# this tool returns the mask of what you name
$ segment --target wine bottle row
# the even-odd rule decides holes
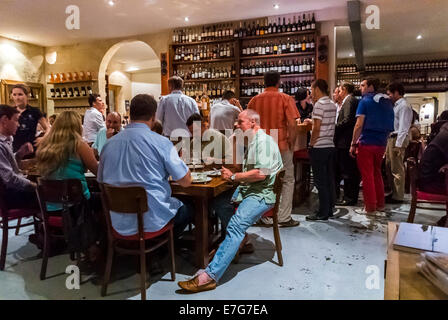
[[[184,66],[174,71],[174,75],[177,75],[185,80],[210,79],[217,79],[236,78],[236,71],[233,64],[230,66],[222,66],[204,67],[199,65],[193,65],[190,67],[186,67]]]
[[[174,44],[182,44],[206,41],[243,38],[253,36],[261,36],[265,35],[291,32],[316,30],[316,20],[314,14],[308,13],[307,15],[303,14],[302,20],[299,13],[297,19],[294,15],[292,22],[290,17],[287,22],[285,17],[283,17],[283,21],[279,16],[278,21],[274,19],[270,21],[266,18],[255,20],[251,22],[240,22],[239,26],[235,23],[224,23],[215,25],[211,25],[193,28],[181,29],[174,30],[172,40]]]
[[[290,95],[294,95],[298,90],[300,88],[309,88],[313,80],[311,77],[302,81],[292,81],[282,82],[279,88],[279,92],[282,92]],[[255,83],[251,83],[243,82],[241,88],[241,97],[251,97],[256,95],[262,93],[264,89],[264,85],[260,82]]]
[[[349,73],[358,72],[358,69],[356,64],[345,64],[341,65],[338,65],[337,68],[337,73]]]
[[[416,70],[439,69],[448,69],[448,60],[434,60],[406,62],[396,63],[371,64],[366,64],[366,71],[376,72],[379,71],[401,71]]]
[[[240,75],[244,77],[255,76],[259,76],[269,71],[276,71],[282,74],[291,74],[310,73],[314,73],[315,67],[315,62],[314,57],[310,59],[300,59],[285,61],[287,60],[279,60],[275,62],[260,62],[242,63],[240,70]]]
[[[187,61],[185,62],[192,61],[210,60],[217,59],[234,58],[234,46],[229,44],[219,44],[217,45],[199,45],[195,47],[182,47],[176,48],[174,57],[174,61]]]
[[[205,85],[194,84],[185,86],[185,95],[192,97],[193,99],[197,99],[204,95],[204,94],[213,99],[219,98],[223,95],[225,91],[231,90],[231,91],[235,92],[234,86],[232,82],[223,82],[221,83],[208,83],[204,86]]]
[[[94,92],[91,90],[93,89],[89,86],[85,87],[83,85],[83,87],[55,88],[50,89],[51,94],[51,98],[67,98],[86,97]]]
[[[315,51],[315,42],[314,37],[305,37],[301,38],[298,37],[294,38],[289,38],[282,40],[277,39],[270,41],[252,41],[242,46],[242,56],[274,55],[278,54],[295,53],[310,52],[310,53]]]

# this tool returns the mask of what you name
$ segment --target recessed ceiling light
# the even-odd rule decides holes
[[[421,40],[423,38],[422,35],[418,35],[417,38],[417,40]]]
[[[116,3],[112,0],[109,0],[108,2],[109,6],[114,6],[115,4]]]
[[[189,21],[189,17],[185,17],[184,21],[185,19],[185,22],[187,22]]]
[[[353,53],[350,53],[349,56],[352,57],[353,57]]]
[[[274,9],[278,10],[279,8],[279,4],[275,4],[273,5]]]

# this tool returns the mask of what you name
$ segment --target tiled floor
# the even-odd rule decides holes
[[[170,281],[168,257],[162,263],[163,273],[151,274],[151,285],[147,291],[148,299],[204,299],[208,300],[223,299],[383,299],[384,279],[384,261],[386,257],[386,234],[387,221],[405,221],[409,210],[409,204],[389,207],[390,213],[385,217],[377,219],[373,222],[365,217],[354,213],[353,208],[341,208],[337,214],[338,218],[327,222],[305,222],[305,215],[312,211],[310,203],[316,204],[315,194],[308,203],[294,210],[294,218],[301,221],[300,227],[281,229],[281,237],[283,244],[284,266],[280,267],[271,261],[277,261],[273,241],[272,229],[252,227],[249,232],[256,249],[254,254],[242,256],[238,264],[231,265],[216,290],[197,294],[183,294],[178,291],[177,283]],[[32,232],[32,228],[24,229],[16,237],[10,232],[7,260],[5,271],[0,272],[0,299],[101,299],[99,281],[93,277],[84,276],[85,281],[79,289],[70,290],[65,286],[70,279],[65,270],[71,263],[67,254],[49,258],[48,277],[45,281],[38,280],[41,262],[38,249],[28,242],[28,237]],[[113,281],[109,287],[107,299],[140,299],[139,290],[139,275],[135,272],[136,261],[124,256],[114,264]],[[187,252],[180,252],[176,259],[177,269],[176,280],[183,280],[192,276],[197,270],[190,263],[192,256]],[[440,213],[429,211],[418,211],[415,223],[434,224],[440,217]],[[379,271],[380,288],[367,289],[366,281],[371,273],[367,273],[368,266],[374,266],[372,270]]]

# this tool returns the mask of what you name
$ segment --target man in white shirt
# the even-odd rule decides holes
[[[391,83],[387,89],[387,93],[392,101],[395,103],[394,110],[395,117],[394,120],[394,127],[395,131],[391,134],[388,140],[386,152],[386,161],[387,175],[389,184],[392,189],[392,194],[386,197],[386,203],[399,204],[403,202],[405,185],[405,177],[404,158],[406,149],[409,144],[409,137],[408,135],[412,121],[413,115],[412,108],[404,97],[405,91],[403,85],[399,83]]]
[[[99,94],[91,94],[89,97],[89,102],[90,108],[86,111],[84,116],[83,131],[83,138],[91,146],[95,141],[98,133],[101,129],[106,127],[104,119],[103,113],[105,109],[105,105],[101,98]]]
[[[340,110],[341,112],[342,106],[342,100],[340,92],[340,86],[336,87],[333,93],[332,99],[333,97],[333,102],[334,102],[337,108],[336,109],[336,123],[338,118],[338,117]]]
[[[191,115],[199,112],[198,106],[195,100],[187,96],[182,93],[183,81],[180,77],[174,76],[168,80],[168,85],[171,93],[169,95],[162,97],[159,103],[156,114],[156,120],[158,120],[162,123],[164,136],[170,138],[175,129],[174,135],[177,137],[190,137],[190,134],[186,125],[186,122]]]
[[[217,130],[224,134],[226,129],[234,130],[234,125],[238,118],[239,114],[243,111],[241,106],[239,102],[235,97],[235,93],[231,91],[225,91],[222,97],[222,101],[216,104],[211,108],[210,115],[210,128]]]

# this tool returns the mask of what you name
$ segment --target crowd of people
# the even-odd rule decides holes
[[[15,106],[0,105],[0,177],[7,190],[6,202],[11,208],[37,205],[35,192],[36,183],[27,179],[20,170],[22,159],[34,157],[40,176],[50,179],[77,179],[81,181],[85,200],[92,198],[85,175],[87,169],[97,176],[98,182],[118,186],[139,185],[146,190],[149,210],[144,214],[144,232],[157,232],[173,220],[176,239],[180,237],[188,224],[194,222],[194,204],[172,197],[169,178],[186,189],[192,184],[192,176],[185,160],[186,155],[174,145],[178,138],[190,140],[188,156],[208,164],[222,164],[221,178],[233,184],[233,188],[214,199],[209,209],[210,214],[219,218],[225,231],[225,237],[209,265],[190,280],[179,282],[179,286],[187,291],[196,292],[213,289],[238,252],[254,252],[246,232],[254,224],[266,227],[272,226],[272,219],[262,216],[275,205],[274,183],[277,173],[284,170],[284,176],[277,219],[281,227],[298,227],[300,223],[292,218],[295,179],[294,168],[294,152],[298,151],[296,142],[304,128],[313,128],[307,134],[306,143],[319,200],[315,209],[305,218],[309,221],[324,221],[333,217],[337,206],[357,206],[361,181],[364,203],[364,207],[355,211],[372,217],[385,210],[385,203],[399,204],[403,202],[405,186],[405,159],[406,149],[412,137],[413,111],[406,99],[403,85],[392,82],[384,93],[380,93],[378,79],[365,79],[360,85],[362,100],[354,97],[355,87],[350,83],[343,83],[334,90],[331,98],[328,83],[320,79],[313,82],[310,88],[301,88],[296,93],[295,98],[280,92],[280,74],[270,70],[264,76],[265,90],[250,101],[244,110],[232,91],[225,91],[220,102],[212,106],[208,119],[201,116],[197,103],[182,92],[183,80],[176,76],[169,79],[170,94],[162,98],[158,104],[152,95],[141,94],[134,97],[130,105],[130,124],[123,128],[121,114],[114,112],[105,115],[106,105],[98,94],[89,96],[89,108],[85,113],[83,123],[79,114],[71,111],[65,111],[47,121],[42,112],[28,104],[28,89],[23,85],[15,85],[11,93]],[[448,124],[442,123],[421,158],[420,186],[430,192],[445,193],[442,170],[448,163]],[[137,231],[137,218],[133,215],[110,212],[114,230],[124,236],[135,235]],[[382,170],[385,162],[387,180],[391,188],[391,194],[386,197]],[[47,211],[62,210],[59,204],[47,203]],[[36,137],[38,124],[45,133],[40,137]],[[238,144],[238,132],[247,138]],[[237,158],[236,153],[241,153],[241,162]]]

